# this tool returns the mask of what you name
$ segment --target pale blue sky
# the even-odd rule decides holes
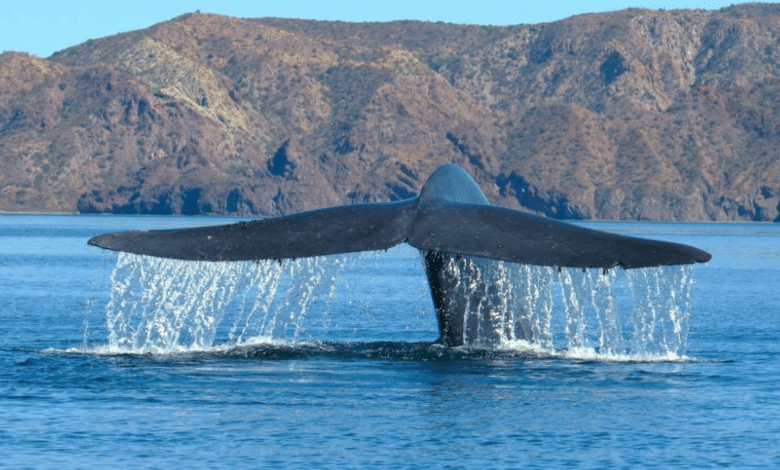
[[[346,0],[331,2],[308,0],[245,1],[231,0],[139,0],[115,2],[110,0],[83,0],[76,2],[52,0],[3,0],[0,15],[0,52],[9,50],[26,52],[43,57],[66,47],[119,32],[144,28],[187,12],[198,10],[238,17],[277,17],[353,21],[386,21],[402,19],[478,24],[503,25],[554,21],[581,13],[610,11],[634,7],[675,9],[679,8],[702,9],[716,9],[740,2],[726,1],[644,0],[595,0],[591,2],[552,0],[542,2],[499,0],[459,0],[437,1],[415,0],[395,0],[378,3],[362,0]]]

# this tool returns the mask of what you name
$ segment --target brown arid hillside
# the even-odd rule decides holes
[[[548,24],[496,27],[414,22],[350,23],[271,19],[240,19],[194,12],[145,29],[86,42],[45,59],[14,52],[0,54],[0,211],[274,215],[336,204],[406,198],[416,193],[430,172],[445,161],[459,164],[472,174],[492,202],[558,218],[780,221],[780,4],[745,4],[720,10],[651,11],[638,9],[578,16]]]

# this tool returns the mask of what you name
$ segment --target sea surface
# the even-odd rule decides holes
[[[0,215],[0,468],[714,468],[780,468],[780,224],[584,223],[591,228],[686,243],[712,252],[712,262],[694,267],[602,272],[499,265],[492,299],[503,306],[507,322],[523,314],[534,337],[502,337],[501,341],[451,349],[430,344],[437,336],[436,320],[419,253],[408,245],[381,252],[275,263],[181,263],[113,253],[86,245],[89,238],[104,232],[228,223],[237,219],[66,215]]]

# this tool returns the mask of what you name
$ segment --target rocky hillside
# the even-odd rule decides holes
[[[408,22],[362,24],[271,19],[243,19],[193,13],[141,30],[86,42],[45,59],[8,51],[0,56],[0,210],[179,214],[218,213],[273,215],[341,203],[401,199],[417,193],[428,174],[442,162],[458,162],[474,176],[492,202],[560,218],[702,220],[780,220],[780,5],[743,4],[718,11],[626,11],[578,16],[554,23],[497,27]]]

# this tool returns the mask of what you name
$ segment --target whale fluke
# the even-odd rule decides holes
[[[712,255],[699,249],[681,244],[626,236],[595,230],[502,207],[443,202],[435,201],[420,207],[407,242],[415,247],[427,250],[461,254],[525,264],[561,267],[608,268],[619,266],[627,269],[667,265],[691,264],[709,261]]]
[[[403,242],[407,235],[407,229],[415,213],[415,200],[409,199],[404,201],[385,203],[348,205],[316,210],[279,217],[222,225],[182,229],[119,232],[97,236],[89,240],[88,244],[111,250],[174,259],[198,261],[235,261],[300,258],[361,251],[384,250]]]
[[[628,269],[655,266],[699,263],[708,261],[712,255],[696,248],[676,243],[625,236],[591,229],[506,208],[490,205],[471,177],[460,167],[449,164],[441,167],[428,179],[420,196],[396,202],[360,204],[332,207],[278,217],[223,225],[180,229],[119,232],[93,237],[88,243],[105,249],[173,259],[207,261],[232,261],[297,258],[362,251],[383,250],[404,242],[420,249],[527,264],[562,267],[609,268],[620,266]]]

